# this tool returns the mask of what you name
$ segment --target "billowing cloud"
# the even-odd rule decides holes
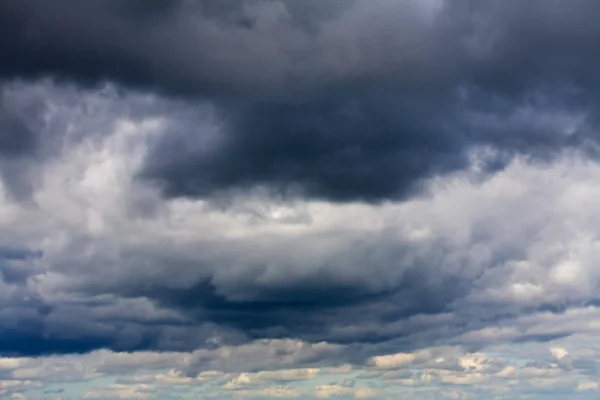
[[[183,393],[206,398],[388,398],[430,396],[433,390],[449,398],[517,398],[530,395],[594,398],[598,390],[595,335],[599,334],[600,230],[598,143],[599,7],[595,2],[529,1],[251,1],[58,1],[21,0],[1,3],[0,9],[0,99],[0,356],[0,396],[11,398],[177,398]]]
[[[564,312],[561,318],[596,306],[595,239],[597,235],[595,197],[598,166],[580,151],[567,151],[548,164],[519,156],[490,177],[477,164],[494,149],[472,149],[467,171],[431,179],[424,188],[425,194],[406,202],[338,204],[315,200],[275,198],[260,190],[237,194],[221,202],[214,199],[164,199],[159,187],[138,178],[157,137],[168,134],[188,115],[184,105],[176,113],[170,101],[141,95],[115,96],[112,91],[84,91],[41,82],[32,87],[21,83],[15,93],[39,96],[46,107],[46,127],[69,126],[64,146],[44,159],[27,202],[4,196],[2,237],[14,250],[6,256],[4,271],[21,274],[18,280],[5,278],[6,351],[33,353],[83,351],[104,347],[119,350],[189,350],[266,338],[291,338],[351,346],[327,355],[333,360],[360,361],[390,346],[407,350],[424,345],[464,340],[481,347],[489,342],[550,339],[575,333],[570,323],[547,330],[541,324],[547,313]],[[79,109],[66,106],[76,94],[91,118],[80,118]],[[211,105],[205,105],[205,128],[218,138],[219,131],[210,120]]]
[[[198,144],[198,126],[185,126],[158,140],[141,174],[160,183],[168,196],[207,197],[234,190],[266,186],[273,191],[340,201],[353,200],[379,201],[406,196],[418,189],[423,178],[468,167],[468,153],[473,145],[490,145],[509,153],[520,152],[545,158],[564,146],[583,146],[591,137],[586,119],[595,119],[593,88],[597,86],[595,48],[599,33],[595,21],[600,8],[589,0],[573,7],[561,1],[517,3],[471,1],[467,2],[363,1],[328,2],[254,1],[230,2],[196,1],[133,2],[125,6],[117,2],[74,2],[65,0],[54,4],[32,0],[2,5],[4,38],[0,49],[9,60],[0,71],[6,78],[54,77],[85,84],[113,81],[125,86],[153,90],[175,96],[199,96],[217,101],[216,122],[223,130],[211,148]],[[559,124],[531,118],[532,109],[563,117]],[[495,169],[504,159],[489,160],[487,168]]]

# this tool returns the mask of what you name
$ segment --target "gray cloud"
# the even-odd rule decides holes
[[[363,363],[372,355],[447,343],[462,344],[474,350],[498,342],[542,341],[567,336],[583,328],[540,329],[540,321],[520,318],[550,311],[560,313],[596,302],[593,245],[578,239],[577,231],[596,236],[595,179],[597,168],[582,152],[562,153],[543,165],[527,157],[505,160],[507,167],[482,180],[478,160],[496,156],[493,148],[465,154],[468,171],[431,179],[423,186],[427,194],[407,201],[376,204],[325,202],[271,197],[268,191],[234,192],[225,204],[213,199],[165,199],[157,188],[138,178],[158,142],[195,124],[203,135],[189,138],[189,147],[211,146],[222,138],[220,124],[215,124],[212,103],[190,105],[149,95],[87,90],[44,82],[16,85],[6,92],[6,105],[17,104],[21,99],[45,105],[42,132],[55,133],[61,144],[39,135],[37,176],[28,202],[2,196],[1,243],[6,243],[7,257],[0,263],[5,287],[0,324],[4,329],[0,349],[5,355],[85,352],[93,349],[183,351],[240,344],[264,338],[295,338],[312,343],[324,342],[337,346],[333,352],[299,359],[297,365],[320,365],[339,362]],[[507,133],[528,126],[537,129],[542,148],[547,139],[545,126],[559,133],[573,125],[585,132],[590,123],[577,111],[547,105],[538,108],[518,107],[504,119],[480,112],[472,118],[491,131]],[[513,326],[512,330],[492,332],[485,330],[499,324]],[[204,363],[199,360],[188,371],[202,370]],[[574,193],[563,200],[563,192]]]
[[[66,78],[86,80],[111,79],[134,85],[153,86],[172,92],[205,91],[209,88],[230,88],[237,93],[241,88],[306,87],[336,84],[397,82],[409,88],[437,88],[471,81],[500,88],[554,74],[566,73],[580,83],[592,83],[595,73],[586,52],[595,48],[598,31],[594,18],[600,10],[593,1],[585,1],[574,7],[561,1],[503,2],[497,1],[421,2],[379,0],[375,2],[348,1],[320,2],[266,1],[166,1],[120,3],[94,1],[83,3],[65,0],[51,6],[38,0],[3,4],[3,51],[13,56],[1,71],[8,77],[56,74]],[[548,64],[565,55],[572,55],[555,66]]]
[[[520,107],[565,107],[594,116],[597,59],[588,55],[595,53],[599,34],[595,17],[600,11],[595,3],[587,0],[574,7],[559,1],[507,2],[398,2],[386,1],[308,2],[272,1],[264,2],[164,1],[123,5],[116,2],[62,2],[52,5],[32,0],[3,5],[5,39],[0,47],[10,61],[0,71],[6,78],[50,76],[85,84],[112,81],[122,85],[177,96],[199,96],[216,100],[216,123],[221,126],[220,140],[210,149],[188,146],[191,138],[202,134],[195,125],[183,126],[158,140],[141,175],[158,183],[169,197],[209,197],[247,188],[266,187],[275,192],[341,201],[379,201],[412,195],[426,178],[467,167],[470,148],[481,145],[496,147],[508,156],[516,152],[546,158],[565,146],[581,146],[594,139],[583,126],[571,126],[569,136],[548,126],[532,126],[530,121],[517,121],[517,126],[489,126],[490,117],[502,120]],[[502,157],[485,166],[491,171],[505,164]]]
[[[0,5],[0,51],[10,61],[0,66],[4,81],[0,106],[0,284],[0,354],[84,353],[93,349],[183,351],[206,349],[186,367],[189,375],[208,368],[267,369],[274,361],[242,346],[273,338],[272,347],[284,367],[347,362],[362,364],[373,355],[451,343],[474,350],[500,342],[547,341],[590,329],[584,322],[598,303],[597,242],[597,165],[588,158],[596,152],[596,59],[598,7],[590,2],[568,7],[561,2],[459,2],[428,10],[424,2],[261,2],[85,2],[24,0]],[[245,361],[219,359],[219,347],[237,344],[251,353]],[[565,359],[563,368],[588,368],[590,363]]]

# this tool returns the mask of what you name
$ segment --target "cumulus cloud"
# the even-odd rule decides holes
[[[297,398],[306,399],[337,398],[365,398],[390,399],[404,396],[419,399],[439,395],[450,398],[482,398],[486,396],[499,399],[525,398],[529,396],[548,397],[559,395],[577,399],[592,399],[597,388],[596,371],[584,367],[586,360],[596,359],[598,354],[594,344],[597,333],[556,340],[549,343],[534,343],[492,346],[481,352],[474,353],[459,347],[450,346],[421,349],[413,353],[413,361],[402,365],[377,366],[368,363],[351,368],[347,366],[332,368],[305,368],[266,370],[250,373],[229,372],[225,369],[202,372],[192,377],[183,375],[181,369],[190,353],[172,353],[152,356],[162,358],[162,363],[146,364],[149,353],[133,353],[128,355],[103,351],[86,355],[33,358],[22,358],[17,362],[4,364],[4,379],[13,384],[6,384],[3,393],[18,398],[48,398],[53,395],[81,398],[177,398],[183,395],[192,395],[204,398]],[[560,348],[569,353],[574,363],[581,366],[567,370],[556,363],[555,348]],[[112,371],[101,368],[107,364],[128,357],[127,368]],[[39,376],[22,373],[42,362],[47,372]],[[76,367],[68,371],[67,366],[85,367],[90,373],[86,376],[78,375]],[[56,388],[52,382],[61,383],[61,389]]]
[[[424,189],[427,194],[404,202],[342,204],[315,200],[271,197],[268,192],[252,191],[236,195],[223,204],[211,199],[163,199],[160,188],[138,178],[157,137],[169,134],[180,118],[199,118],[182,107],[173,117],[174,102],[147,95],[116,95],[110,88],[99,92],[62,87],[46,81],[32,86],[19,83],[19,97],[40,97],[40,103],[51,104],[45,111],[46,126],[69,127],[63,148],[45,158],[36,175],[34,189],[26,202],[10,197],[10,186],[4,185],[2,238],[17,250],[5,257],[3,270],[21,274],[19,279],[4,278],[7,330],[12,335],[4,348],[17,352],[82,351],[103,347],[119,350],[151,349],[180,350],[266,338],[297,338],[314,342],[362,345],[347,351],[357,363],[382,343],[392,340],[395,346],[411,347],[468,338],[479,345],[495,339],[510,340],[539,339],[571,334],[569,324],[545,332],[539,324],[545,313],[568,311],[561,318],[596,305],[595,243],[597,235],[595,197],[599,167],[579,150],[565,151],[551,163],[539,163],[525,156],[511,159],[504,169],[491,176],[482,173],[478,163],[492,149],[473,149],[468,170],[430,179]],[[78,95],[91,118],[80,118],[79,109],[67,106]],[[529,331],[510,324],[534,322]],[[208,129],[215,129],[209,119],[203,120]],[[16,337],[26,336],[19,346]]]
[[[449,398],[546,394],[592,396],[598,391],[596,350],[590,338],[598,333],[600,232],[597,92],[600,6],[591,1],[389,1],[200,0],[119,1],[21,0],[0,4],[0,73],[0,356],[0,395],[21,398],[62,394],[61,382],[89,382],[79,398],[162,398],[172,388],[201,396],[251,398],[398,398],[393,384],[425,397],[433,387]],[[571,341],[583,336],[589,351]],[[521,355],[510,354],[509,345],[519,346]]]

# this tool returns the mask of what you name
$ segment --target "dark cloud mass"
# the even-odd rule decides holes
[[[173,134],[158,142],[148,161],[145,176],[164,183],[168,196],[197,196],[206,197],[221,190],[241,188],[249,189],[254,185],[266,185],[284,193],[337,200],[377,200],[395,197],[412,189],[411,185],[417,178],[463,167],[468,163],[463,149],[466,139],[456,126],[446,127],[454,122],[446,103],[435,100],[428,101],[391,94],[384,90],[377,90],[372,93],[348,94],[294,104],[265,104],[237,107],[222,111],[224,139],[208,152],[186,146],[185,139]],[[431,120],[427,107],[437,108],[437,119]]]
[[[576,328],[534,329],[536,317],[598,303],[595,242],[594,180],[574,161],[568,171],[553,166],[573,154],[592,160],[597,156],[598,98],[600,87],[600,3],[595,1],[281,0],[128,0],[5,0],[0,3],[0,174],[1,180],[0,247],[0,354],[76,353],[101,348],[117,350],[192,350],[253,340],[277,338],[341,344],[346,348],[322,357],[361,363],[372,354],[449,343],[475,347],[494,341],[544,340],[570,335]],[[573,198],[588,202],[582,208],[561,197],[571,172]],[[485,328],[507,323],[513,331],[488,334]],[[317,353],[297,364],[324,363]]]
[[[410,194],[420,179],[465,167],[471,146],[492,145],[509,152],[538,153],[571,144],[581,145],[581,131],[564,139],[560,134],[541,137],[535,132],[496,133],[470,119],[469,111],[478,106],[463,96],[506,99],[511,107],[536,105],[538,92],[553,98],[562,87],[585,91],[568,99],[573,102],[598,85],[596,51],[600,33],[595,21],[600,9],[590,0],[571,5],[561,1],[503,2],[493,1],[417,2],[306,2],[266,1],[231,1],[73,2],[65,0],[51,3],[31,0],[3,3],[1,13],[3,31],[0,51],[5,55],[0,74],[8,78],[49,76],[87,84],[106,81],[177,96],[198,96],[218,99],[224,139],[209,155],[197,148],[186,148],[188,135],[201,135],[192,126],[180,131],[184,137],[172,134],[161,139],[149,158],[143,175],[162,184],[168,196],[205,196],[242,187],[265,186],[277,191],[335,200],[384,200]],[[505,116],[504,105],[492,104],[483,113]],[[592,98],[581,107],[593,107]]]

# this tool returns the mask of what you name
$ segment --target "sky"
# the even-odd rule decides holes
[[[581,0],[3,0],[0,7],[0,398],[12,400],[143,399],[338,399],[573,399],[598,399],[600,388],[600,121],[600,1]]]

